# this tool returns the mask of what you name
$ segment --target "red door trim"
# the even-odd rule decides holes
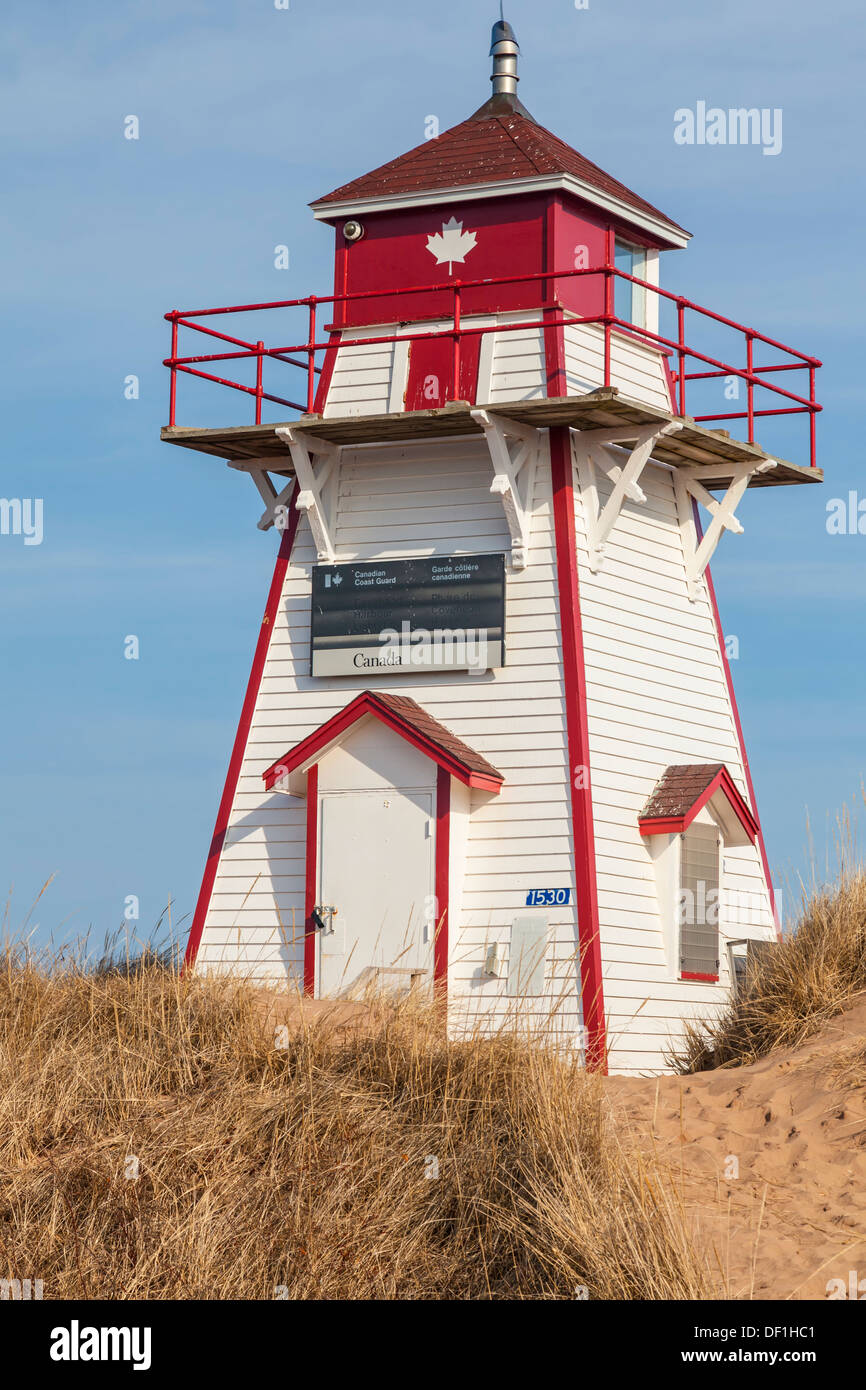
[[[450,859],[451,776],[447,769],[438,767],[437,775],[435,810],[436,830],[434,865],[434,988],[439,999],[447,999],[449,923]],[[316,955],[317,933],[311,918],[318,890],[319,824],[318,763],[308,769],[306,796],[305,905],[304,980],[303,994],[314,998],[316,987]]]
[[[221,799],[184,957],[184,970],[194,965],[211,899],[217,868],[225,839],[263,672],[300,516],[296,508],[290,504],[288,525],[283,533],[255,651],[250,674]]]
[[[436,833],[434,895],[435,900],[434,949],[434,990],[440,999],[447,999],[449,946],[450,862],[451,775],[448,770],[440,766],[437,771],[436,806]]]
[[[317,931],[311,918],[316,903],[318,879],[318,826],[319,820],[318,763],[308,769],[306,789],[305,903],[305,922],[303,994],[315,998],[316,986],[316,961]]]

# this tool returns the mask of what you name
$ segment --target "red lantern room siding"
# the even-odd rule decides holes
[[[378,290],[389,284],[402,287],[440,283],[450,291],[445,294],[404,294],[349,301],[345,306],[341,326],[401,322],[450,317],[453,308],[450,288],[456,280],[538,273],[541,269],[545,210],[549,198],[541,196],[462,203],[363,216],[364,238],[346,248],[346,292],[354,294]],[[468,289],[461,304],[463,314],[532,309],[538,304],[538,285],[533,282]],[[443,235],[443,228],[453,220],[460,224],[463,236],[475,234],[475,245],[466,250],[466,241],[458,249],[466,261],[440,264],[427,248],[428,238]],[[340,257],[343,241],[341,221],[337,229],[337,252]]]
[[[334,327],[352,327],[450,318],[453,311],[452,286],[457,281],[540,275],[548,264],[560,270],[604,265],[607,227],[617,227],[617,221],[585,208],[578,200],[558,192],[440,205],[424,208],[363,215],[364,237],[351,245],[343,240],[344,219],[336,227],[335,292],[369,297],[349,300],[335,306]],[[545,289],[536,279],[519,283],[483,285],[466,289],[461,296],[461,315],[528,311],[537,308]],[[597,315],[605,311],[602,275],[555,280],[547,288],[547,299],[582,315]],[[458,251],[465,260],[439,263],[428,247],[428,239],[440,237],[452,223]],[[384,287],[429,286],[441,283],[445,292],[377,294]],[[558,210],[552,256],[545,258],[546,224],[550,207]],[[642,237],[647,247],[661,244]],[[629,239],[635,243],[639,238],[630,232]]]

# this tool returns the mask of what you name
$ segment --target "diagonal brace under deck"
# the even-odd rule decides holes
[[[641,504],[647,500],[638,482],[660,439],[682,429],[682,422],[672,421],[660,426],[655,424],[639,428],[629,426],[578,432],[572,431],[572,450],[584,502],[590,567],[593,572],[598,570],[604,558],[605,544],[620,514],[626,498]],[[628,459],[623,466],[615,465],[605,470],[615,485],[602,508],[599,503],[596,464],[600,450],[609,453],[611,446],[623,446],[632,443]]]
[[[334,562],[336,558],[334,535],[334,489],[332,485],[330,500],[326,488],[336,480],[342,447],[308,435],[304,430],[293,427],[277,427],[275,433],[289,445],[298,485],[298,492],[295,505],[298,510],[306,513],[320,561]],[[324,461],[314,468],[313,455],[324,456]]]
[[[511,540],[511,559],[514,569],[522,570],[528,565],[531,536],[531,518],[534,486],[542,437],[539,430],[483,409],[471,409],[470,414],[484,432],[494,472],[490,493],[500,496]],[[519,448],[513,457],[509,448],[509,437],[519,440]]]
[[[717,471],[713,466],[674,469],[674,485],[685,556],[689,601],[695,601],[700,581],[724,531],[729,530],[735,534],[742,534],[744,528],[734,513],[753,476],[773,469],[777,466],[775,460],[766,459],[756,463],[748,462],[735,465],[734,474],[724,495],[720,498],[713,497],[702,484],[701,479],[711,480]],[[691,498],[708,509],[712,519],[700,543],[697,542]]]

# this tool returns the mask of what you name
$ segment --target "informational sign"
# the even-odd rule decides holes
[[[311,630],[312,676],[394,673],[424,670],[465,670],[481,672],[504,665],[505,611],[505,570],[503,553],[318,566],[313,569]]]

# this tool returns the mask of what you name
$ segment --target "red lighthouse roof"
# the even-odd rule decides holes
[[[591,194],[603,195],[606,202],[618,203],[675,232],[677,245],[689,234],[659,210],[531,118],[514,111],[482,118],[480,113],[376,169],[345,184],[311,204],[316,209],[326,209],[335,204],[350,204],[354,210],[373,200],[387,199],[389,207],[398,204],[407,195],[472,188],[482,192],[487,185],[569,176],[585,187],[590,202],[599,200]]]
[[[455,201],[455,196],[486,196],[558,187],[618,215],[674,246],[683,246],[690,234],[655,207],[537,122],[516,97],[516,72],[510,82],[511,90],[499,88],[494,74],[494,96],[468,119],[318,199],[311,205],[320,219],[405,206],[417,201]]]

